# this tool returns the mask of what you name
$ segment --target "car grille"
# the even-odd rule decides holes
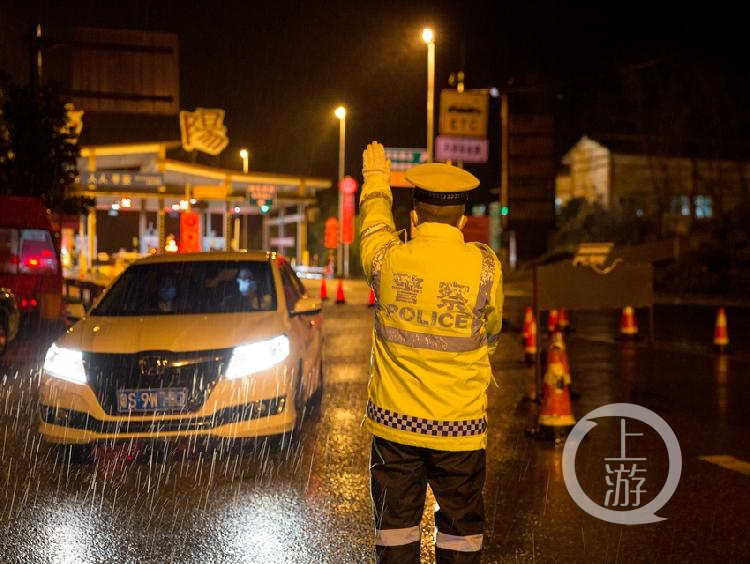
[[[186,412],[193,412],[201,408],[213,388],[223,373],[232,353],[232,349],[221,349],[190,352],[148,351],[132,354],[83,353],[83,362],[88,382],[104,411],[111,415],[118,415],[118,391],[126,389],[187,388],[188,393],[186,410],[159,411],[163,414]]]

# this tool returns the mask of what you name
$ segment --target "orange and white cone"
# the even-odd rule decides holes
[[[724,352],[728,349],[729,343],[728,328],[726,315],[724,307],[720,307],[717,313],[714,332],[713,342],[715,349],[719,352]]]
[[[570,381],[570,368],[567,355],[566,348],[563,335],[560,331],[555,331],[552,336],[550,348],[556,348],[560,349],[561,357],[567,379]],[[548,367],[549,365],[549,359],[548,361]]]
[[[626,339],[637,337],[639,332],[635,315],[633,308],[630,306],[625,306],[622,311],[620,323],[620,337]]]
[[[553,334],[551,346],[556,346],[561,349],[562,360],[571,398],[576,399],[580,397],[580,394],[574,391],[572,384],[572,379],[570,366],[563,334],[559,330]]]
[[[537,331],[536,322],[532,315],[528,329],[524,334],[524,338],[525,362],[530,365],[535,363],[537,352]]]
[[[553,344],[549,347],[547,368],[544,379],[544,393],[538,421],[538,429],[535,434],[541,438],[547,438],[559,442],[562,437],[566,436],[575,425],[576,421],[573,414],[570,396],[570,377],[566,376],[562,350],[557,346]]]
[[[368,301],[368,307],[374,307],[376,300],[375,296],[374,291],[371,287],[370,289]]]
[[[548,311],[547,326],[547,333],[552,333],[556,331],[558,327],[559,319],[559,311],[555,309]]]
[[[568,332],[571,330],[570,323],[567,310],[565,309],[560,309],[559,313],[558,328],[561,332]]]
[[[534,318],[533,309],[531,306],[527,306],[525,310],[523,326],[522,333],[525,339],[530,329],[530,326]]]
[[[320,293],[320,299],[323,300],[327,300],[328,296],[326,282],[325,276],[323,277],[322,278],[322,283]]]
[[[343,287],[342,279],[340,277],[338,280],[336,300],[336,304],[345,304],[345,297]]]

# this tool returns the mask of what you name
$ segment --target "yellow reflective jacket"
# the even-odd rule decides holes
[[[363,268],[377,299],[374,325],[367,410],[364,426],[375,435],[397,443],[448,451],[478,450],[486,447],[487,410],[487,391],[492,375],[489,356],[494,352],[501,329],[503,299],[501,265],[492,249],[479,243],[465,243],[461,230],[443,223],[423,223],[416,228],[410,241],[404,244],[397,236],[391,210],[393,194],[384,178],[372,177],[364,184],[360,199],[362,223],[360,239]]]

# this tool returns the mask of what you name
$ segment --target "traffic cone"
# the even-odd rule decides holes
[[[374,291],[371,287],[370,290],[368,301],[368,307],[373,307],[375,304],[376,300],[375,296]]]
[[[567,378],[570,379],[570,370],[563,334],[559,331],[555,331],[552,335],[550,347],[558,348],[560,351],[561,358]],[[547,364],[549,367],[549,359]]]
[[[728,329],[725,309],[721,306],[717,313],[714,332],[713,342],[715,350],[722,353],[727,351],[729,344]]]
[[[336,304],[346,304],[345,299],[342,280],[340,277],[338,280],[336,299]]]
[[[558,326],[559,330],[565,332],[570,332],[571,330],[570,324],[568,316],[568,313],[566,309],[560,309],[559,315]]]
[[[322,278],[322,283],[320,293],[320,299],[323,300],[327,300],[328,298],[327,288],[326,281],[325,277]]]
[[[523,345],[527,340],[532,320],[534,317],[533,310],[531,306],[527,306],[525,310],[524,319],[522,329],[521,338],[520,340]]]
[[[639,332],[634,311],[631,306],[625,306],[622,311],[620,325],[620,337],[624,339],[629,339],[636,338]]]
[[[562,360],[566,377],[568,382],[571,399],[576,399],[580,398],[580,394],[574,391],[572,384],[572,380],[570,366],[567,354],[567,351],[563,334],[559,331],[556,331],[553,335],[551,345],[558,347],[561,351]]]
[[[547,326],[547,331],[549,334],[556,332],[559,321],[559,311],[555,309],[548,311]]]
[[[553,343],[549,347],[547,368],[544,380],[544,389],[542,405],[539,415],[537,429],[531,432],[535,437],[554,440],[557,444],[569,433],[576,423],[572,410],[570,395],[570,378],[566,376],[562,350]]]
[[[530,365],[535,363],[537,352],[537,333],[536,322],[532,315],[529,323],[528,330],[524,329],[525,346],[524,344],[525,354],[525,362]]]

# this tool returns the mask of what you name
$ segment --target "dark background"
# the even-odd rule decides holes
[[[467,88],[505,87],[522,101],[526,93],[546,99],[555,119],[555,154],[557,161],[583,133],[613,148],[747,159],[750,122],[747,100],[750,95],[749,49],[743,9],[723,2],[693,6],[686,3],[453,2],[231,1],[219,2],[11,2],[0,0],[0,64],[17,82],[27,82],[29,71],[26,36],[32,23],[41,22],[46,37],[53,41],[75,26],[154,30],[179,33],[181,108],[224,107],[230,144],[220,157],[198,156],[199,161],[240,169],[239,147],[249,147],[251,169],[325,177],[336,180],[338,160],[338,122],[332,111],[340,102],[347,106],[346,173],[359,178],[362,148],[374,138],[393,148],[425,146],[426,48],[419,35],[427,24],[436,30],[436,105],[451,73],[464,70]],[[121,117],[117,133],[84,125],[83,143],[144,140],[140,124],[147,120],[163,139],[179,137],[177,116]],[[491,98],[489,120],[490,162],[466,167],[483,181],[473,203],[498,198],[488,190],[499,185],[499,100]],[[48,73],[55,74],[53,49],[45,59]]]

